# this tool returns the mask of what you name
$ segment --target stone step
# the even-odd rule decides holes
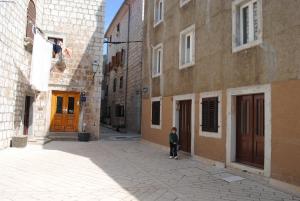
[[[28,138],[28,144],[39,145],[44,145],[50,142],[52,140],[46,137],[39,137],[41,138],[37,137],[33,137],[35,138]]]
[[[78,133],[76,132],[51,132],[47,137],[52,140],[57,141],[77,141],[78,139]]]

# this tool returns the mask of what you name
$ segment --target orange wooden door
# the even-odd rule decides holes
[[[79,111],[79,100],[80,96],[79,93],[67,92],[53,92],[52,97],[52,107],[51,122],[50,131],[53,132],[74,132],[78,131]]]

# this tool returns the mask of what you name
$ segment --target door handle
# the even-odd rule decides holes
[[[66,113],[68,112],[68,109],[65,108],[64,110],[63,108],[63,112]]]

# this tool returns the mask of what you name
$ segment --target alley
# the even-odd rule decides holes
[[[51,142],[43,147],[31,145],[25,149],[7,149],[0,152],[0,201],[37,200],[66,200],[70,201],[81,200],[89,201],[94,200],[210,200],[279,200],[300,200],[300,198],[274,189],[267,184],[262,178],[206,165],[181,154],[181,159],[177,161],[168,159],[168,152],[159,147],[137,140],[120,141],[116,140],[105,140],[98,142],[81,143],[77,142]],[[226,176],[237,175],[247,178],[241,181],[229,183],[221,179]]]

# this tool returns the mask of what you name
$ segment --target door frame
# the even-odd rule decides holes
[[[194,146],[195,136],[195,98],[195,94],[185,94],[187,95],[183,95],[173,96],[173,117],[173,121],[172,125],[176,127],[177,128],[179,128],[179,111],[177,111],[177,103],[180,103],[178,102],[186,100],[190,100],[192,101],[191,106],[191,156],[194,156],[195,154],[195,149],[194,151],[195,144]]]
[[[226,147],[226,165],[230,167],[246,170],[250,172],[258,174],[262,174],[267,177],[271,177],[271,84],[265,85],[260,85],[245,87],[227,89],[227,124]],[[243,95],[249,95],[250,94],[264,94],[265,101],[264,106],[265,104],[265,123],[264,156],[264,166],[263,170],[238,163],[236,163],[236,97]]]

